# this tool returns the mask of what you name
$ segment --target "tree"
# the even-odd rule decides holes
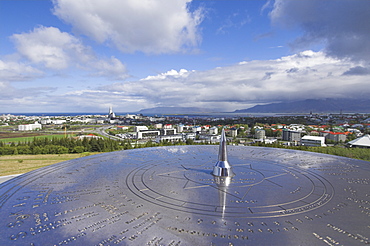
[[[85,149],[83,146],[75,146],[73,149],[73,153],[83,153]]]

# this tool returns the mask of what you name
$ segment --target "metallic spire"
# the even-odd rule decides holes
[[[234,171],[233,173],[232,168],[227,159],[227,151],[226,146],[227,146],[225,133],[223,128],[222,130],[221,137],[220,141],[218,157],[218,161],[215,165],[212,173],[214,176],[223,177],[231,177],[235,176]]]

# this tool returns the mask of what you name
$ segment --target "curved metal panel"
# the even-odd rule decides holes
[[[214,165],[217,161],[218,146],[176,146],[170,147],[149,148],[107,153],[64,162],[36,170],[17,177],[0,185],[0,212],[1,220],[0,245],[212,245],[369,245],[370,224],[370,162],[307,152],[268,148],[228,146],[228,161],[232,166],[235,177],[219,177],[212,175]]]

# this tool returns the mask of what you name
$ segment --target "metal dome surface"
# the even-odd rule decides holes
[[[309,152],[257,147],[228,146],[228,160],[236,176],[226,177],[212,175],[214,166],[218,159],[218,146],[204,146],[176,146],[127,150],[96,155],[59,163],[30,172],[0,184],[0,214],[1,218],[0,245],[172,245],[361,245],[370,244],[370,162]]]

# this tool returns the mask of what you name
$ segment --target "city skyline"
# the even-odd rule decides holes
[[[116,112],[135,112],[146,108],[174,106],[212,108],[227,111],[249,108],[257,104],[321,98],[368,98],[370,71],[369,61],[370,49],[369,36],[370,2],[359,0],[274,0],[241,0],[237,1],[207,0],[177,0],[126,1],[112,0],[107,1],[91,0],[78,1],[66,0],[21,0],[15,1],[1,0],[0,5],[0,113],[43,112],[103,112],[112,106]]]

